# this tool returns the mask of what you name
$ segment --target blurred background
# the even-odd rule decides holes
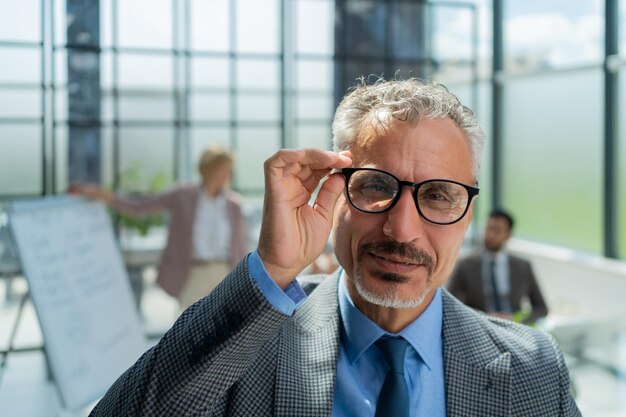
[[[442,82],[476,112],[488,136],[480,176],[480,194],[466,250],[479,243],[489,210],[504,206],[515,216],[516,226],[509,250],[531,260],[551,313],[546,320],[566,352],[580,408],[585,416],[626,416],[626,303],[626,117],[626,4],[626,0],[494,0],[422,1],[412,0],[0,0],[0,351],[20,350],[4,356],[0,392],[0,415],[59,415],[64,412],[52,387],[32,382],[41,376],[35,357],[42,342],[33,308],[26,303],[14,340],[10,340],[26,287],[9,236],[3,206],[14,200],[63,194],[71,182],[89,181],[120,192],[148,193],[198,179],[196,163],[205,147],[218,143],[236,151],[232,188],[244,195],[252,248],[258,235],[263,185],[262,162],[282,147],[331,147],[331,122],[335,106],[359,76],[418,77]],[[154,265],[165,238],[162,224],[140,230],[118,224],[116,229],[146,332],[156,340],[177,316],[176,306],[154,283]],[[35,389],[41,402],[26,401]]]

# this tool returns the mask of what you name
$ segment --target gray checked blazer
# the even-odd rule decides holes
[[[339,344],[340,324],[337,292],[338,274],[327,277],[292,317],[284,316],[271,306],[251,279],[245,258],[210,295],[188,308],[156,346],[148,351],[118,379],[92,411],[90,416],[285,416],[331,416]],[[529,328],[501,320],[488,318],[466,307],[444,290],[443,295],[444,318],[443,327],[447,415],[453,417],[483,417],[522,416],[532,417],[581,416],[569,391],[569,376],[559,349],[552,338]]]

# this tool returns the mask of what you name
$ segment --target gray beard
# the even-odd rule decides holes
[[[366,301],[372,304],[387,308],[400,309],[407,309],[419,307],[423,304],[426,296],[430,290],[432,285],[432,276],[429,272],[425,288],[416,298],[400,299],[397,292],[392,289],[381,294],[377,294],[365,288],[361,275],[360,263],[358,263],[355,269],[354,278],[355,286],[359,295]],[[402,277],[391,274],[388,275],[387,281],[403,282]]]

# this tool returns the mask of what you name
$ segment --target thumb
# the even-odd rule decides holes
[[[321,215],[328,221],[331,222],[336,203],[344,188],[345,184],[345,178],[340,174],[334,174],[329,177],[326,180],[322,185],[318,193],[314,206],[314,210]]]

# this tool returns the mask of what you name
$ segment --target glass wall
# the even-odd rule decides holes
[[[318,147],[330,149],[332,140],[331,127],[332,118],[334,113],[333,88],[334,39],[335,13],[335,0],[301,0],[294,3],[295,24],[291,28],[294,32],[295,38],[292,42],[295,51],[293,62],[294,78],[294,91],[291,103],[295,108],[293,114],[295,130],[291,132],[296,141],[288,141],[288,145],[295,147]]]
[[[41,125],[44,95],[41,86],[43,82],[42,13],[39,0],[26,0],[22,2],[13,2],[9,0],[0,0],[0,70],[0,194],[10,196],[18,196],[43,193],[44,174],[43,165],[45,152],[44,143],[44,132]]]
[[[516,236],[601,253],[602,245],[602,95],[602,71],[594,69],[568,73],[540,74],[509,79],[506,83],[504,104],[505,108],[503,138],[502,185],[503,206],[516,215]]]
[[[604,10],[602,1],[574,0],[530,0],[520,1],[510,0],[505,2],[504,17],[505,68],[508,73],[515,73],[552,68],[568,68],[585,65],[602,63],[604,47]]]
[[[261,162],[280,147],[331,147],[331,124],[337,97],[343,95],[344,85],[338,85],[334,72],[339,61],[344,65],[343,72],[352,85],[358,76],[382,72],[378,64],[388,65],[387,78],[401,68],[403,76],[425,75],[447,84],[456,84],[467,104],[477,104],[476,91],[468,86],[475,80],[473,33],[477,20],[471,4],[416,4],[409,1],[375,2],[365,7],[361,1],[344,0],[350,18],[343,23],[336,20],[336,0],[300,0],[288,2],[277,0],[157,0],[149,2],[150,12],[146,14],[146,1],[101,0],[97,8],[81,3],[26,1],[17,3],[0,0],[0,58],[15,65],[0,68],[0,153],[26,162],[19,167],[28,173],[18,182],[1,179],[0,196],[7,198],[11,195],[54,194],[65,190],[73,171],[72,143],[80,135],[92,137],[102,184],[116,188],[127,171],[139,171],[140,185],[145,188],[156,175],[166,178],[166,186],[175,181],[197,180],[196,163],[203,149],[215,143],[234,149],[241,163],[236,165],[234,187],[247,194],[262,193]],[[380,49],[368,42],[363,51],[349,50],[338,53],[336,46],[336,27],[347,24],[345,45],[360,44],[359,37],[367,32],[370,40],[383,42]],[[74,91],[89,88],[99,106],[90,114],[72,111]],[[10,164],[0,164],[3,179],[16,172]],[[89,70],[93,80],[76,79],[76,72]],[[78,18],[85,26],[78,35],[70,31]],[[19,134],[20,145],[8,145],[8,138]],[[14,25],[28,15],[28,25]],[[424,29],[414,17],[428,23]]]
[[[603,96],[604,12],[602,3],[582,0],[545,2],[540,0],[522,1],[505,1],[504,42],[504,95],[503,110],[501,184],[502,205],[513,213],[517,219],[516,236],[597,253],[603,252],[603,133]]]

